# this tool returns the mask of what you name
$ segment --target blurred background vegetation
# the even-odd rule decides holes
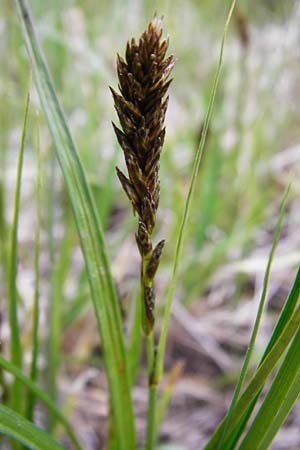
[[[256,312],[263,276],[283,193],[292,175],[292,186],[282,235],[272,273],[267,309],[257,348],[257,360],[289,287],[300,255],[299,175],[300,169],[300,65],[300,5],[298,0],[240,0],[230,28],[221,80],[201,168],[181,266],[180,280],[176,296],[166,364],[169,371],[179,359],[183,364],[174,389],[174,399],[167,419],[162,428],[161,439],[176,444],[182,450],[200,449],[227,407]],[[166,245],[157,281],[158,297],[157,313],[159,318],[174,254],[175,242],[195,153],[199,140],[218,59],[221,35],[230,1],[212,0],[85,0],[46,1],[30,0],[33,17],[61,101],[79,149],[106,233],[114,273],[125,314],[129,314],[136,294],[139,274],[139,259],[134,240],[135,221],[115,174],[115,165],[124,166],[123,156],[114,137],[111,122],[116,116],[108,86],[116,87],[116,53],[124,54],[125,42],[133,36],[138,37],[156,12],[164,17],[165,34],[170,37],[170,51],[176,58],[167,117],[167,133],[160,169],[161,197],[156,234],[157,239],[166,238]],[[105,405],[98,409],[105,390],[98,374],[100,348],[98,342],[79,245],[60,171],[54,158],[52,144],[37,97],[33,91],[26,145],[19,237],[19,266],[18,283],[21,306],[22,337],[25,349],[29,344],[33,289],[33,256],[35,203],[36,131],[40,126],[43,181],[41,279],[41,330],[45,357],[41,359],[42,381],[51,393],[51,381],[47,375],[47,353],[60,370],[58,399],[72,411],[87,449],[100,448],[103,431],[98,429],[98,415],[105,417]],[[1,255],[0,314],[3,351],[7,349],[8,335],[5,284],[7,240],[11,220],[16,164],[29,68],[27,57],[12,2],[1,0],[0,7],[0,230]],[[272,446],[275,450],[299,448],[300,442],[297,425],[300,415],[298,406]],[[145,413],[146,392],[143,377],[134,395],[142,418]],[[60,353],[51,356],[49,329],[53,331],[53,322]]]

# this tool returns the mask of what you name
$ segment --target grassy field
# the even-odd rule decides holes
[[[264,286],[268,286],[265,309],[246,379],[253,375],[272,333],[273,327],[293,283],[300,257],[299,224],[300,119],[299,102],[299,1],[283,1],[237,1],[226,40],[221,75],[190,209],[180,261],[165,359],[166,375],[160,388],[158,449],[199,450],[203,447],[228,409],[240,372]],[[97,329],[102,309],[100,303],[96,322],[89,285],[94,274],[82,256],[76,224],[85,224],[79,205],[77,222],[73,219],[72,184],[68,185],[55,155],[53,140],[33,80],[26,127],[24,123],[24,106],[31,71],[15,7],[10,0],[2,0],[0,7],[0,269],[0,354],[35,382],[71,423],[84,450],[104,449],[109,412],[108,391],[103,365],[107,366]],[[116,54],[124,54],[126,42],[133,36],[139,37],[155,13],[163,16],[164,35],[170,38],[169,51],[176,58],[166,120],[166,136],[160,164],[160,200],[153,240],[167,239],[156,279],[157,290],[155,336],[158,342],[175,255],[176,244],[191,178],[192,169],[210,102],[225,21],[231,2],[216,0],[175,0],[47,1],[29,0],[29,4],[35,28],[52,76],[56,91],[78,150],[80,159],[102,228],[109,265],[117,290],[123,326],[110,332],[117,342],[123,329],[126,342],[132,343],[140,272],[140,259],[134,236],[137,223],[115,173],[115,166],[125,169],[123,154],[114,135],[111,121],[118,121],[109,87],[117,89]],[[2,362],[0,375],[2,403],[45,429],[66,448],[72,448],[56,414],[52,415],[37,401],[38,393],[28,394],[20,380],[14,381],[6,373],[12,370]],[[145,434],[147,403],[146,352],[143,347],[133,394],[136,416],[137,439],[141,446]],[[297,403],[271,447],[275,450],[299,449],[299,407]],[[290,184],[279,242],[273,261],[270,279],[266,284],[265,273],[284,194]],[[25,133],[23,168],[19,164],[22,129]],[[104,271],[104,288],[97,293],[105,297],[110,288]],[[15,198],[18,179],[21,183],[19,207]],[[1,449],[11,448],[4,436],[0,442]],[[81,245],[89,245],[89,237],[82,232]],[[239,448],[253,450],[246,438]],[[101,251],[90,239],[90,251]],[[110,442],[110,450],[120,450],[115,442]],[[133,357],[130,363],[134,369],[137,362]],[[234,448],[225,442],[223,449]],[[72,164],[65,162],[66,172]]]

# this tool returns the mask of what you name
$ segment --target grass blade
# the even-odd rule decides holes
[[[103,234],[96,211],[95,207],[77,151],[59,103],[45,62],[34,31],[28,8],[23,0],[15,0],[15,4],[30,58],[32,62],[35,82],[54,143],[57,157],[62,171],[69,195],[85,261],[96,317],[103,347],[103,352],[115,424],[114,428],[116,433],[120,450],[131,450],[135,448],[135,438],[133,408],[130,390],[130,384],[126,358],[124,337],[122,327],[120,310],[116,293],[113,283],[105,247]]]
[[[17,308],[18,310],[17,299],[17,280],[18,238],[18,228],[20,204],[21,182],[23,163],[26,131],[30,99],[31,75],[30,78],[26,95],[24,116],[19,154],[17,166],[17,173],[14,203],[13,219],[12,223],[10,243],[9,277],[9,308],[10,342],[11,360],[14,365],[21,369],[22,367],[22,348],[19,330]],[[22,386],[16,379],[12,387],[11,398],[11,406],[16,412],[21,412],[22,406],[22,394],[21,390]]]
[[[287,354],[262,404],[242,443],[239,448],[239,450],[251,450],[254,448],[259,448],[263,440],[274,420],[278,412],[285,401],[291,387],[299,375],[300,371],[300,329],[296,334]],[[297,395],[294,400],[294,403],[297,399]],[[273,428],[273,434],[276,429]],[[292,406],[290,401],[289,405]]]
[[[6,371],[12,374],[19,382],[27,387],[34,395],[38,399],[44,404],[55,418],[62,424],[65,429],[67,434],[72,442],[76,450],[82,450],[80,444],[73,431],[72,427],[59,408],[55,405],[47,394],[41,389],[29,378],[24,375],[22,371],[6,360],[0,355],[0,367]]]
[[[264,277],[263,288],[255,321],[249,344],[236,388],[233,397],[229,410],[226,416],[226,421],[223,432],[223,435],[218,445],[218,449],[221,449],[226,435],[227,429],[230,423],[232,414],[240,394],[245,381],[251,357],[253,353],[256,340],[265,304],[270,276],[271,267],[275,252],[279,239],[283,221],[286,203],[290,188],[289,185],[284,194],[280,210],[278,222],[276,228],[268,261]]]
[[[296,307],[299,298],[300,292],[300,268],[299,268],[296,275],[294,282],[275,327],[270,340],[260,362],[260,366],[264,360],[277,341],[282,332],[284,328],[288,322]],[[246,426],[258,399],[260,395],[261,391],[260,391],[253,400],[243,418],[235,429],[230,435],[226,442],[226,448],[233,449]]]
[[[15,439],[33,450],[64,450],[64,448],[55,441],[54,441],[52,437],[34,425],[12,410],[0,404],[0,432]]]
[[[276,343],[284,328],[289,321],[296,307],[299,298],[300,292],[300,267],[299,267],[291,290],[285,303],[280,315],[273,332],[270,340],[264,353],[260,364],[262,363],[267,355],[273,347],[275,343]]]
[[[38,370],[37,365],[39,343],[38,337],[39,317],[39,272],[40,242],[40,232],[41,210],[41,194],[40,196],[41,181],[40,146],[39,126],[37,129],[37,169],[36,192],[36,219],[35,238],[34,261],[35,284],[34,289],[33,316],[32,339],[32,358],[30,372],[30,378],[34,383],[37,379]],[[26,417],[29,421],[33,421],[33,416],[35,401],[35,395],[30,391],[28,394],[26,412]]]
[[[266,450],[270,448],[271,443],[287,417],[295,402],[299,396],[300,392],[300,370],[298,373],[281,407],[276,416],[272,421],[262,442],[258,450]]]
[[[227,436],[230,434],[242,419],[247,412],[253,401],[260,392],[268,377],[270,375],[277,363],[288,347],[291,340],[297,331],[300,325],[300,307],[298,306],[285,327],[277,341],[255,373],[246,389],[238,401],[231,417],[231,422],[228,426],[227,432]],[[205,450],[215,450],[222,436],[224,427],[226,423],[226,417],[219,426],[205,447]]]
[[[233,0],[228,14],[223,33],[221,44],[219,61],[213,85],[208,108],[199,145],[196,154],[192,172],[190,185],[187,196],[176,246],[173,268],[172,275],[167,294],[162,329],[158,345],[155,370],[156,374],[156,378],[160,379],[162,375],[165,349],[171,313],[171,307],[176,285],[179,262],[183,244],[183,240],[192,202],[197,177],[202,157],[209,125],[211,118],[218,85],[221,71],[225,41],[229,25],[236,1]]]

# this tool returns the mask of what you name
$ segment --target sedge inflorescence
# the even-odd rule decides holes
[[[117,113],[120,121],[121,129],[113,124],[118,141],[124,153],[128,177],[117,167],[117,174],[124,190],[132,205],[134,211],[138,216],[139,220],[136,240],[142,259],[142,271],[143,327],[147,334],[152,330],[154,322],[154,294],[153,281],[159,262],[164,243],[162,240],[153,248],[151,237],[155,224],[157,208],[159,203],[160,186],[158,175],[160,157],[164,141],[165,133],[164,121],[168,103],[168,99],[165,95],[172,80],[168,78],[175,62],[173,56],[166,57],[168,40],[162,40],[162,26],[161,19],[155,17],[137,43],[134,39],[127,43],[125,61],[121,56],[117,55],[117,69],[120,94],[111,88]]]

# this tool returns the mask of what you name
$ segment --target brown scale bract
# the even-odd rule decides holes
[[[151,236],[155,224],[156,212],[158,207],[160,190],[158,175],[160,154],[163,146],[165,134],[164,121],[168,103],[168,99],[165,95],[172,80],[168,79],[170,73],[174,65],[174,60],[173,56],[166,57],[168,45],[168,40],[162,40],[162,31],[161,20],[155,17],[137,43],[134,39],[127,43],[125,60],[118,55],[117,60],[117,68],[120,94],[111,88],[121,127],[121,130],[113,124],[118,141],[123,150],[128,173],[128,177],[117,168],[117,174],[124,190],[132,204],[134,211],[139,215],[139,225],[136,237],[138,246],[142,255],[150,255],[152,251]]]

